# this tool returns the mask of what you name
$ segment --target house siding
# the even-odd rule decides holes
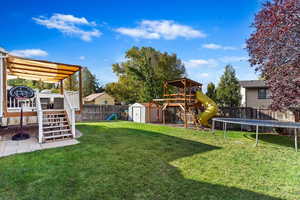
[[[95,99],[94,104],[99,105],[114,105],[115,103],[115,102],[114,98],[109,95],[105,93],[106,94],[104,94],[99,97]],[[108,103],[105,103],[106,102]]]
[[[247,107],[258,108],[267,108],[269,107],[271,103],[271,99],[259,99],[258,96],[258,89],[260,88],[246,88],[246,91],[244,95],[246,96],[245,106]]]

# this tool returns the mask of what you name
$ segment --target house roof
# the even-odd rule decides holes
[[[72,65],[60,63],[41,60],[36,60],[25,58],[18,57],[9,55],[6,60],[7,66],[7,71],[8,75],[15,76],[19,78],[21,78],[29,80],[40,80],[46,82],[51,82],[53,83],[58,82],[65,79],[69,77],[81,69],[81,67],[77,65]]]
[[[267,88],[267,87],[264,80],[246,80],[244,81],[239,81],[240,85],[245,88]]]
[[[84,96],[84,101],[92,101],[99,97],[104,95],[106,93],[94,93],[89,95],[85,97]]]

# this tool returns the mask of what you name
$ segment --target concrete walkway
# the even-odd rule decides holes
[[[36,137],[32,137],[26,140],[18,141],[7,140],[1,141],[0,142],[0,157],[3,157],[15,154],[28,152],[32,152],[34,151],[47,149],[61,147],[67,146],[74,145],[79,143],[79,141],[75,139],[71,139],[67,140],[52,142],[47,143],[39,144]],[[76,130],[76,138],[80,137],[83,134]]]
[[[15,154],[29,152],[40,150],[67,146],[76,144],[80,143],[75,139],[68,140],[53,142],[40,144],[38,143],[36,138],[31,138],[26,140],[20,141],[11,141],[13,140],[5,141],[0,141],[0,157],[3,157]]]

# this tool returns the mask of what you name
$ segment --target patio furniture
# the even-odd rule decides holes
[[[43,110],[48,109],[52,108],[51,107],[50,102],[50,98],[40,98],[41,106]]]
[[[64,109],[64,99],[59,97],[55,97],[53,103],[53,109]]]

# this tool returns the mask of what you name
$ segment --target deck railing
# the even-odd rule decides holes
[[[31,99],[22,100],[14,99],[16,98],[9,97],[8,102],[8,108],[13,109],[21,109],[21,101],[23,104],[23,108],[25,108],[25,111],[32,110],[34,110],[36,107],[36,97],[30,98]]]
[[[73,138],[75,138],[75,107],[71,104],[70,97],[65,91],[64,96],[64,108],[67,114],[68,119],[71,129],[71,133],[72,131]]]
[[[65,91],[64,95],[65,94],[68,97],[69,101],[70,102],[72,107],[76,110],[79,110],[80,108],[79,93],[78,91]]]
[[[21,108],[21,101],[22,101],[23,105],[23,109],[25,112],[32,111],[36,111],[37,107],[36,97],[37,96],[39,96],[39,98],[50,98],[52,102],[54,98],[62,98],[65,96],[67,96],[71,105],[75,110],[79,110],[80,109],[79,92],[77,91],[65,91],[64,95],[59,94],[55,93],[40,93],[36,92],[36,96],[34,98],[24,100],[20,100],[10,97],[8,99],[7,104],[8,112],[20,112]]]

